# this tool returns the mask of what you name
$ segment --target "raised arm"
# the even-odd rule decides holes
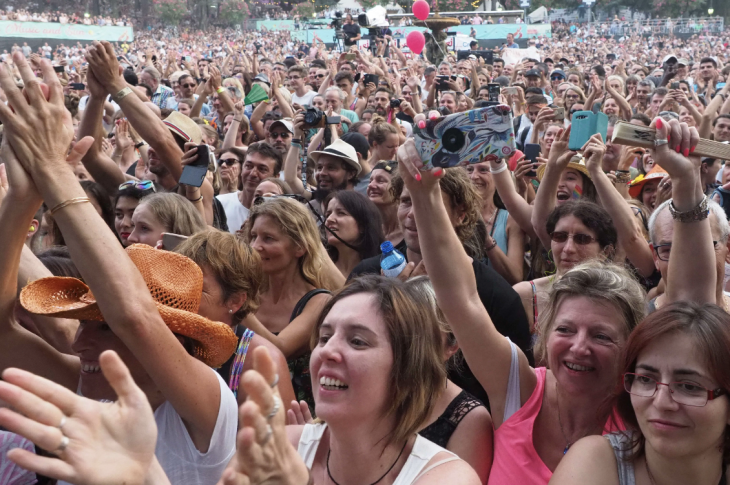
[[[507,165],[505,161],[499,160],[497,161],[490,161],[490,169],[494,183],[498,193],[510,215],[524,232],[533,239],[537,237],[532,225],[532,219],[533,207],[518,193]],[[518,170],[521,164],[525,165],[523,156],[518,163]]]
[[[688,300],[700,303],[716,303],[716,263],[710,223],[706,214],[700,215],[693,220],[686,215],[674,217],[674,230],[670,255],[666,293],[667,303],[683,300]],[[652,124],[657,129],[656,140],[671,140],[671,149],[669,143],[657,146],[653,154],[655,162],[669,172],[672,182],[672,204],[678,213],[686,213],[697,209],[705,199],[699,178],[700,157],[687,157],[699,141],[699,135],[696,129],[674,120],[668,122],[656,117]]]
[[[297,176],[297,169],[302,149],[301,144],[294,141],[297,140],[302,141],[304,136],[303,127],[304,121],[304,117],[303,113],[298,113],[294,119],[294,129],[293,140],[286,157],[284,161],[284,181],[289,184],[292,190],[295,194],[299,194],[305,197],[311,198],[311,193],[307,191],[300,177]]]
[[[219,381],[212,370],[203,363],[189,355],[162,319],[143,278],[115,236],[90,203],[73,203],[57,210],[53,219],[62,232],[72,257],[85,282],[91,289],[107,324],[139,361],[167,401],[173,406],[185,423],[193,441],[201,452],[208,449],[217,419],[221,398]],[[5,71],[0,70],[0,85],[16,108],[13,114],[6,105],[0,105],[0,120],[4,124],[8,141],[49,207],[85,198],[85,194],[65,158],[73,133],[70,116],[64,106],[62,90],[49,62],[43,62],[44,78],[50,89],[50,101],[44,99],[37,81],[21,54],[16,54],[30,102],[25,102],[23,96]],[[97,50],[106,48],[96,41],[86,54],[92,59],[101,54]]]
[[[412,200],[412,208],[416,221],[424,264],[428,273],[440,276],[432,280],[439,306],[450,323],[470,367],[489,396],[495,429],[502,424],[511,360],[511,347],[507,339],[497,331],[479,297],[473,273],[472,261],[467,255],[452,226],[442,198],[437,177],[443,173],[443,168],[432,172],[418,172],[423,165],[416,150],[414,141],[410,139],[397,150],[401,173]],[[536,384],[536,377],[525,356],[520,351],[519,360],[522,403],[531,394]]]
[[[532,214],[532,225],[535,232],[540,239],[545,248],[550,248],[550,237],[547,233],[546,225],[548,217],[555,207],[558,187],[563,173],[571,159],[576,153],[568,149],[568,142],[570,134],[570,126],[567,130],[562,130],[556,140],[553,142],[539,189],[536,196]]]
[[[606,148],[600,133],[592,136],[583,148],[586,164],[602,205],[610,215],[618,235],[618,243],[624,250],[628,258],[644,277],[652,276],[655,269],[652,252],[643,236],[639,221],[635,217],[631,208],[624,197],[619,193],[602,169],[602,162]]]

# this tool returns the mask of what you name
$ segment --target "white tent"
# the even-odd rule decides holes
[[[528,16],[530,23],[537,23],[546,21],[549,17],[548,10],[543,6],[528,14]]]

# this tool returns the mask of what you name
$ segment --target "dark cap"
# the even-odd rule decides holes
[[[348,132],[341,137],[341,140],[347,143],[353,147],[357,153],[361,155],[364,158],[368,158],[370,146],[367,138],[363,135],[357,132]]]
[[[560,76],[562,79],[566,79],[566,74],[563,70],[559,69],[556,69],[551,72],[550,77],[552,78],[555,76]]]
[[[530,69],[525,73],[525,77],[541,77],[542,72],[540,70],[536,69]]]

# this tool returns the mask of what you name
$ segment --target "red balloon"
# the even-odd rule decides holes
[[[425,45],[425,38],[422,32],[418,31],[413,31],[408,34],[406,41],[406,44],[413,53],[417,55],[421,53]]]
[[[430,9],[429,4],[424,0],[417,0],[412,7],[413,14],[420,20],[425,20],[429,17]]]

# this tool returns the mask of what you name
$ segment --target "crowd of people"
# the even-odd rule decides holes
[[[133,21],[125,16],[119,18],[113,18],[109,15],[105,15],[92,16],[81,13],[70,13],[60,11],[52,12],[43,12],[31,11],[24,9],[9,9],[5,10],[0,10],[0,20],[9,21],[34,22],[55,22],[65,24],[75,24],[105,26],[131,26]]]
[[[317,38],[308,45],[287,32],[155,31],[116,45],[106,42],[4,53],[0,77],[0,372],[0,475],[4,483],[251,484],[575,484],[648,485],[728,483],[730,403],[730,163],[692,154],[707,141],[730,143],[730,31],[685,36],[593,36],[585,25],[528,40],[519,52],[512,34],[494,52],[414,56],[383,28],[371,49],[357,49],[360,30],[349,14],[344,19],[344,46]],[[510,114],[515,154],[435,169],[414,140],[434,119],[496,105]],[[605,113],[609,127],[578,148],[570,144],[572,120],[587,113]],[[651,149],[613,143],[621,122],[654,130]],[[395,248],[405,259],[395,274],[380,259]]]

